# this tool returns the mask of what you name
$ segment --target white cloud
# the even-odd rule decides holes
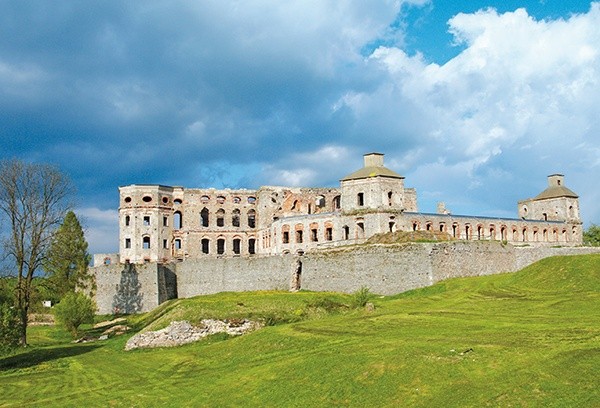
[[[376,90],[347,98],[342,101],[356,116],[358,121],[367,121],[374,110],[392,106],[398,116],[389,120],[405,122],[399,124],[400,133],[411,134],[411,121],[420,122],[420,136],[409,150],[416,156],[411,161],[416,167],[407,170],[429,190],[453,191],[448,199],[458,202],[462,201],[461,192],[471,187],[478,190],[484,200],[494,196],[500,188],[510,190],[513,180],[524,177],[539,178],[519,187],[539,186],[539,191],[530,191],[528,195],[534,195],[545,187],[545,173],[559,172],[578,174],[584,165],[591,176],[583,188],[591,191],[599,174],[597,148],[600,143],[600,125],[597,119],[600,115],[600,3],[593,3],[589,13],[558,20],[535,21],[522,9],[502,14],[490,9],[471,14],[460,14],[449,20],[450,30],[466,49],[442,66],[424,61],[421,55],[409,56],[400,49],[393,47],[381,47],[373,52],[367,63],[380,67],[383,76]],[[600,217],[600,209],[584,203],[584,216]],[[487,205],[501,207],[506,204],[499,201]],[[402,156],[404,152],[393,152],[394,158]]]
[[[118,252],[118,210],[104,210],[93,207],[77,208],[75,212],[83,226],[86,239],[89,245],[88,252],[92,254],[99,253],[114,253]]]

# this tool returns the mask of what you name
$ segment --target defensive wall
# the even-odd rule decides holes
[[[448,278],[486,275],[516,271],[542,258],[557,255],[574,255],[600,252],[600,248],[576,247],[517,247],[497,241],[475,242],[413,243],[408,244],[355,246],[335,248],[297,256],[292,254],[268,256],[191,259],[176,263],[114,264],[93,267],[97,285],[96,300],[99,314],[147,312],[168,299],[189,297],[226,291],[283,290],[303,289],[317,291],[353,292],[366,285],[373,293],[388,295],[430,285]]]

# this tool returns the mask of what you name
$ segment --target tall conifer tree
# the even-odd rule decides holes
[[[56,300],[60,300],[68,293],[74,292],[76,287],[91,290],[93,289],[93,281],[92,277],[88,272],[88,266],[91,258],[87,251],[88,245],[85,239],[83,230],[75,214],[70,210],[66,215],[63,222],[57,230],[51,243],[44,266],[48,278],[47,282],[50,290],[55,294]]]

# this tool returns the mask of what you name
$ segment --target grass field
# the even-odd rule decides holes
[[[600,255],[548,258],[517,273],[475,278],[453,279],[430,287],[390,297],[374,297],[374,312],[349,308],[351,296],[338,294],[266,292],[215,295],[171,302],[150,314],[129,319],[138,328],[149,325],[154,329],[166,326],[170,321],[185,318],[193,321],[206,317],[268,317],[273,325],[242,337],[228,338],[221,336],[178,348],[122,351],[128,335],[88,344],[71,344],[66,333],[54,327],[34,327],[30,329],[31,348],[0,360],[0,406],[142,406],[272,406],[317,407],[340,406],[496,407],[600,407]]]

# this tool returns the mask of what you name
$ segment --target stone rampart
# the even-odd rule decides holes
[[[428,286],[445,279],[456,277],[478,276],[516,271],[536,261],[549,256],[600,253],[600,248],[565,247],[553,248],[516,247],[497,242],[455,242],[383,245],[353,246],[317,251],[300,256],[288,255],[249,257],[192,259],[177,263],[162,265],[151,263],[139,265],[103,265],[92,269],[96,275],[97,289],[96,299],[100,313],[104,314],[116,311],[123,313],[145,312],[172,298],[184,298],[227,291],[237,291],[305,289],[315,291],[334,291],[351,293],[364,286],[368,287],[374,293],[389,295],[420,287]]]

